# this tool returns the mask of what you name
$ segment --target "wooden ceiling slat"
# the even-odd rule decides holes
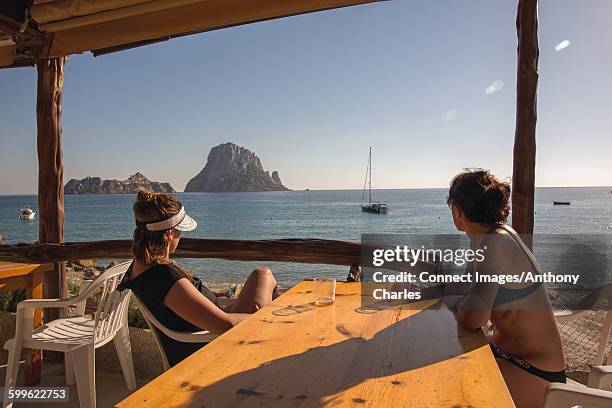
[[[56,0],[36,5],[30,8],[31,17],[40,24],[43,24],[55,21],[70,19],[75,17],[95,14],[131,6],[136,4],[140,4],[153,1],[155,0]]]
[[[51,34],[52,42],[49,56],[62,56],[87,51],[97,50],[184,34],[213,30],[265,20],[324,10],[374,2],[379,0],[296,0],[290,1],[268,0],[210,0],[204,2],[162,11],[67,30]]]
[[[36,55],[48,57],[60,57],[91,50],[96,56],[167,40],[172,38],[290,16],[388,0],[208,0],[164,10],[112,20],[49,34],[42,33],[33,22],[23,27],[27,5],[54,2],[49,1],[16,0],[12,2],[0,2],[0,31],[12,37],[17,44],[14,63],[8,67],[32,66]]]

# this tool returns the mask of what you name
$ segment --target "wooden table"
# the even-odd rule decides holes
[[[53,264],[28,264],[0,262],[0,293],[5,292],[9,292],[26,289],[26,298],[35,299],[41,299],[43,296],[43,283],[44,273],[53,270]],[[41,351],[30,349],[27,355],[27,361],[25,375],[25,383],[29,386],[40,384],[41,370]],[[42,312],[40,308],[36,308],[34,313],[33,322],[33,328],[39,327],[42,323]]]
[[[332,306],[319,307],[313,306],[312,282],[303,281],[254,315],[151,382],[117,405],[122,408],[139,407],[298,406],[305,407],[349,405],[359,407],[515,407],[494,358],[481,331],[470,332],[458,327],[453,314],[438,302],[430,301],[430,309],[408,311],[407,307],[364,313],[360,308],[360,283],[338,283],[336,301]]]

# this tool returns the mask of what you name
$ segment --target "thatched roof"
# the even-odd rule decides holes
[[[33,0],[14,0],[0,3],[0,67],[32,65],[36,55],[56,57],[88,51],[98,55],[170,39],[175,37],[294,15],[372,2],[381,0]]]

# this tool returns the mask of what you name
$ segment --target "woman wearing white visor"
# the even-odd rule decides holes
[[[186,214],[182,205],[174,195],[144,191],[140,191],[133,207],[136,223],[132,248],[134,259],[119,289],[129,288],[162,324],[175,331],[191,332],[205,329],[219,334],[228,330],[262,307],[270,303],[275,296],[276,282],[269,268],[258,268],[251,273],[237,299],[231,304],[221,307],[215,294],[205,287],[198,278],[183,270],[169,258],[178,246],[182,231],[191,231],[197,227],[196,221]],[[162,344],[171,366],[176,364],[200,348],[204,344],[178,342],[159,332]]]

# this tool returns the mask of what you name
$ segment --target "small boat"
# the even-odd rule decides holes
[[[570,204],[569,200],[568,202],[562,201],[555,201],[554,200],[553,205],[570,205]]]
[[[379,214],[388,214],[390,210],[387,204],[383,202],[372,202],[372,191],[371,187],[372,171],[372,150],[370,146],[368,165],[366,173],[366,178],[364,182],[364,187],[362,195],[362,202],[361,206],[362,212],[376,213]],[[369,184],[369,191],[368,200],[367,204],[364,203],[365,197],[366,187],[366,183]]]
[[[20,211],[19,218],[23,220],[30,220],[34,219],[36,213],[27,205],[25,207],[20,209]]]
[[[375,213],[382,214],[388,214],[390,210],[387,205],[386,203],[371,203],[365,206],[362,205],[362,211],[365,212]]]

